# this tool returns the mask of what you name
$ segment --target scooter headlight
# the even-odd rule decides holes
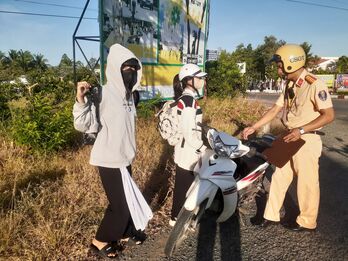
[[[236,150],[238,146],[236,145],[225,145],[219,136],[218,134],[214,140],[214,150],[219,156],[224,157],[230,157],[231,154]]]

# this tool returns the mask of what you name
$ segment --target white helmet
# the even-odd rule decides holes
[[[207,75],[208,74],[204,72],[195,64],[185,64],[181,69],[179,73],[179,79],[181,82],[184,78],[189,77],[203,77]]]

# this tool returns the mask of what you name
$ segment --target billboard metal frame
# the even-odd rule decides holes
[[[84,7],[76,27],[72,37],[73,43],[73,70],[74,82],[75,86],[77,84],[76,63],[76,46],[78,47],[84,58],[87,63],[88,66],[91,70],[93,74],[96,78],[99,84],[100,80],[98,76],[94,71],[97,65],[99,64],[100,60],[100,55],[96,62],[94,66],[91,66],[79,42],[79,40],[88,41],[100,42],[100,35],[96,36],[77,36],[77,33],[83,18],[88,7],[90,2],[90,0],[86,0],[86,3]]]

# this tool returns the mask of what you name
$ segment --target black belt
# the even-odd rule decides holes
[[[322,136],[326,135],[325,134],[325,133],[321,131],[309,131],[304,133],[305,134],[314,134]]]

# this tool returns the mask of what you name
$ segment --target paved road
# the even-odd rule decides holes
[[[333,99],[333,103],[336,114],[336,119],[344,120],[348,122],[348,100],[346,99]],[[249,93],[247,97],[251,100],[264,101],[270,104],[274,103],[277,99],[279,95],[279,94],[256,93]]]

